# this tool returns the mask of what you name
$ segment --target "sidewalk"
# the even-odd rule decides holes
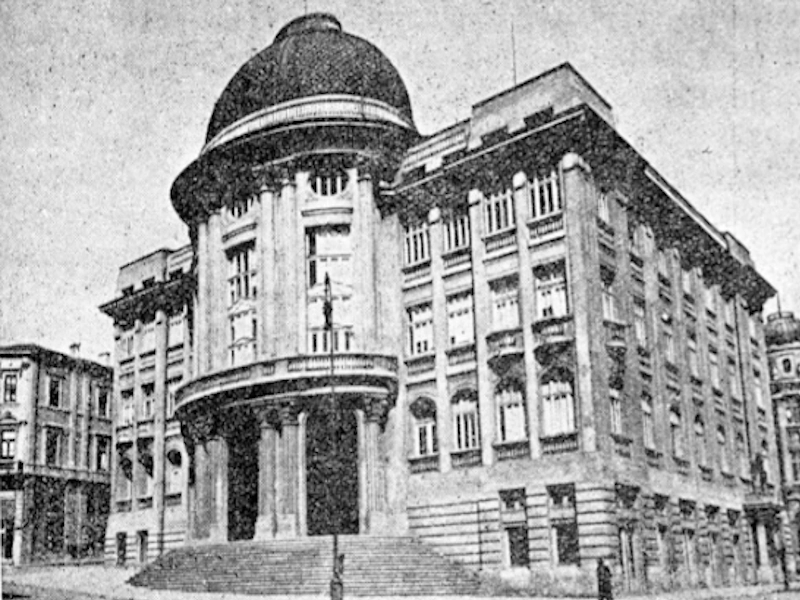
[[[14,591],[23,592],[27,589],[38,590],[59,590],[75,594],[75,598],[118,600],[252,600],[258,596],[236,594],[216,593],[199,594],[191,592],[149,590],[128,585],[126,581],[135,573],[137,569],[105,566],[64,566],[60,567],[47,567],[3,568],[2,578],[4,591],[10,586]],[[731,600],[739,598],[746,600],[800,600],[800,585],[796,584],[792,592],[784,592],[781,586],[749,586],[715,589],[687,590],[655,595],[619,596],[626,600]],[[292,596],[296,600],[318,600],[328,595],[316,596]],[[377,597],[381,600],[424,600],[406,596],[397,598]],[[520,600],[518,596],[497,600]],[[541,598],[541,600],[556,600],[549,598]],[[345,580],[345,598],[347,593]],[[569,600],[564,597],[557,600]]]

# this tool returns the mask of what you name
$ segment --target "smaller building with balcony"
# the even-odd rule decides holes
[[[64,354],[30,344],[0,346],[0,512],[2,516],[2,559],[17,565],[41,562],[57,562],[102,559],[103,547],[109,504],[112,443],[112,369],[107,365],[80,357],[77,343],[70,354]]]

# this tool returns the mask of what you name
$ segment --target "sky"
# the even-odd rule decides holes
[[[82,355],[92,357],[113,347],[113,323],[96,308],[115,297],[118,267],[160,247],[176,248],[188,242],[186,228],[172,208],[168,191],[177,174],[199,154],[214,102],[240,66],[271,42],[282,25],[307,10],[334,12],[346,31],[375,43],[397,67],[408,89],[418,130],[427,135],[469,116],[472,104],[568,60],[612,104],[620,133],[718,229],[730,231],[748,247],[759,271],[778,289],[783,310],[800,309],[797,233],[800,229],[800,181],[795,157],[800,133],[800,3],[783,0],[673,0],[660,2],[635,0],[385,0],[228,1],[4,0],[0,3],[0,278],[0,343],[33,342],[61,351],[80,341]],[[765,305],[767,314],[777,309],[774,298]]]

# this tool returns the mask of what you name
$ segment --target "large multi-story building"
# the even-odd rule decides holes
[[[73,346],[71,356],[30,344],[0,345],[0,510],[2,515],[3,559],[18,564],[102,556],[110,489],[109,476],[112,446],[112,372],[110,367],[78,356],[78,346]]]
[[[108,551],[122,557],[134,535],[141,545],[151,539],[197,543],[330,534],[412,534],[467,566],[498,571],[529,570],[535,581],[577,589],[592,586],[596,558],[610,558],[623,587],[630,590],[772,580],[779,534],[774,434],[761,318],[762,303],[774,292],[736,238],[715,228],[617,133],[610,105],[567,63],[475,105],[470,118],[428,137],[417,133],[406,89],[395,68],[372,44],[346,33],[332,15],[312,14],[288,23],[270,46],[241,67],[217,101],[200,156],[174,182],[171,201],[189,229],[191,246],[122,268],[119,297],[103,309],[115,318],[118,343],[118,428],[115,495],[108,535]],[[168,488],[182,495],[170,513]]]
[[[800,321],[790,312],[779,312],[768,316],[765,331],[765,337],[769,362],[771,391],[773,404],[782,491],[786,509],[785,517],[791,539],[791,547],[795,550],[794,561],[798,563],[797,553],[800,548]]]

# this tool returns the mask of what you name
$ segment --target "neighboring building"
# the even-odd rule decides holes
[[[633,590],[773,580],[776,567],[777,464],[760,312],[774,290],[755,269],[747,251],[731,234],[719,232],[618,135],[609,104],[569,65],[565,64],[473,106],[471,118],[425,138],[416,133],[406,89],[393,66],[373,45],[346,33],[331,15],[311,14],[291,22],[232,79],[215,106],[201,155],[177,178],[171,201],[189,229],[191,246],[122,268],[119,298],[102,308],[116,319],[118,344],[118,429],[114,511],[108,531],[107,552],[128,557],[130,541],[151,539],[204,543],[331,534],[412,534],[471,567],[490,570],[530,569],[536,581],[583,591],[593,586],[596,558],[609,558],[622,588]],[[180,506],[165,511],[170,464],[185,486]],[[169,344],[171,317],[186,319],[179,343]],[[753,487],[751,464],[761,455],[767,478]],[[333,306],[330,327],[324,315],[327,299]],[[332,412],[331,389],[341,413]]]
[[[3,543],[2,558],[19,564],[89,558],[102,555],[109,501],[112,442],[112,371],[110,367],[77,356],[78,345],[73,346],[73,355],[67,355],[30,344],[0,345],[0,508],[2,515]]]
[[[769,361],[771,388],[780,465],[780,478],[782,485],[783,498],[786,506],[786,522],[791,538],[791,548],[795,551],[794,560],[798,565],[797,553],[800,548],[800,321],[790,312],[778,312],[767,317],[765,336]]]
[[[174,417],[174,391],[186,379],[191,351],[186,322],[191,310],[191,280],[188,275],[192,262],[191,247],[187,246],[177,251],[159,250],[121,268],[117,288],[120,297],[100,308],[115,319],[115,382],[116,396],[115,427],[115,463],[112,469],[113,493],[106,548],[107,557],[123,564],[128,560],[145,562],[160,555],[164,550],[183,543],[187,526],[186,467],[187,459],[178,421]]]

